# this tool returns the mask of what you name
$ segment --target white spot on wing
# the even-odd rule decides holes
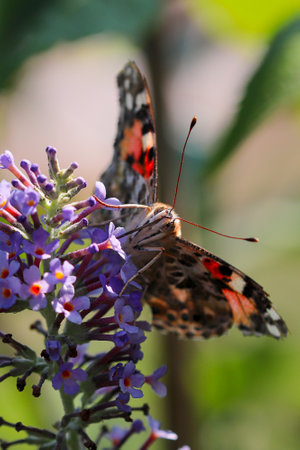
[[[272,308],[271,308],[267,310],[267,313],[270,318],[275,321],[281,320],[280,319],[280,317],[276,311]]]
[[[126,108],[129,110],[132,110],[133,108],[133,98],[131,94],[132,93],[127,93],[125,99]]]
[[[280,332],[276,325],[271,325],[273,324],[266,323],[267,328],[270,333],[271,334],[275,337],[281,338],[279,337],[281,337],[281,333]]]
[[[243,278],[238,275],[234,274],[233,273],[232,279],[229,283],[230,287],[233,289],[237,292],[242,294],[244,288],[246,283],[243,279]]]
[[[143,91],[138,94],[137,93],[136,100],[136,105],[139,107],[144,104],[145,106],[148,103],[146,93],[147,92]]]
[[[151,148],[153,145],[153,137],[152,133],[148,132],[148,133],[142,136],[143,149],[144,148]]]

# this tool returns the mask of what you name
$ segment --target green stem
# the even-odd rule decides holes
[[[54,297],[55,296],[51,293],[52,294],[48,294],[47,297],[48,302],[46,307],[40,311],[42,315],[46,321],[48,331],[51,335],[53,333],[52,326],[54,322],[56,315],[56,314],[51,304],[51,302]]]
[[[63,388],[60,389],[60,394],[65,414],[69,414],[74,412],[75,408],[74,407],[73,397],[64,393]],[[67,441],[68,446],[67,448],[71,450],[80,450],[81,448],[79,438],[78,440],[79,435],[77,431],[75,430],[70,430],[69,428],[68,435],[68,443]]]

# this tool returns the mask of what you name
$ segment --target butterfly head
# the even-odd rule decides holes
[[[181,237],[181,226],[177,215],[170,206],[162,203],[154,203],[141,218],[140,216],[139,221],[134,224],[132,231],[129,235],[128,243],[133,247],[145,247],[157,245],[166,246],[166,241],[170,240],[171,235]]]
[[[181,236],[181,225],[179,220],[175,220],[179,218],[179,217],[171,206],[162,203],[156,202],[153,206],[149,212],[146,217],[150,224],[152,223],[152,230],[158,230],[162,235],[167,234],[165,235],[171,236],[169,235]]]

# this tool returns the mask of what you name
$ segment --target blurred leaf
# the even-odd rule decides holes
[[[60,41],[70,41],[101,32],[108,31],[124,34],[140,42],[152,29],[157,16],[159,4],[158,0],[126,0],[85,0],[54,0],[50,2],[46,0],[14,0],[2,0],[0,4],[0,55],[1,59],[0,74],[0,89],[7,86],[13,74],[28,57],[38,52],[44,51]]]
[[[238,36],[239,40],[244,37],[258,38],[257,36],[265,36],[275,32],[275,31],[299,12],[300,8],[299,0],[272,0],[272,3],[268,0],[253,0],[250,2],[242,2],[238,0],[189,0],[190,7],[193,12],[193,16],[199,17],[201,26],[209,27],[215,35],[225,37],[231,36],[235,38]]]
[[[295,101],[296,98],[300,99],[300,18],[297,19],[290,23],[277,34],[272,42],[268,51],[246,88],[240,107],[233,121],[222,138],[213,150],[212,157],[208,160],[203,175],[207,175],[219,168],[223,161],[229,157],[236,148],[249,134],[258,125],[273,111],[278,107]]]

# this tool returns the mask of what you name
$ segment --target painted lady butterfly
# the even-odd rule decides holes
[[[145,299],[152,309],[154,326],[160,330],[175,333],[181,337],[194,338],[221,335],[235,323],[245,335],[269,335],[277,339],[287,334],[287,327],[282,319],[273,308],[268,296],[260,285],[239,270],[197,245],[181,238],[180,222],[171,206],[156,202],[157,198],[157,153],[154,121],[150,96],[146,81],[142,76],[135,63],[131,62],[126,65],[117,78],[119,90],[120,112],[114,155],[112,162],[101,178],[111,195],[119,198],[122,203],[131,203],[149,205],[149,209],[123,209],[119,224],[124,225],[129,233],[124,249],[138,268],[147,285]]]

